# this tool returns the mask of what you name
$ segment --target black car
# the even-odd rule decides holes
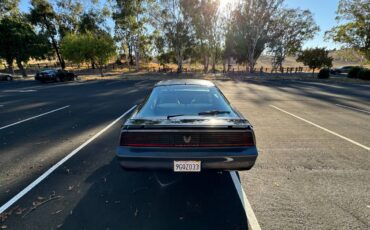
[[[60,69],[56,70],[52,69],[47,69],[49,70],[43,70],[39,72],[35,75],[35,80],[37,80],[41,82],[53,82],[72,81],[74,80],[78,77],[72,72]]]
[[[351,69],[355,67],[353,66],[344,66],[336,68],[335,68],[331,70],[331,74],[341,74],[343,73],[348,74]]]
[[[256,146],[255,137],[252,125],[234,108],[230,104],[221,92],[212,82],[203,80],[169,80],[157,83],[149,96],[143,104],[139,105],[123,125],[120,137],[120,144],[116,154],[121,166],[125,169],[138,170],[172,170],[176,172],[199,172],[203,170],[248,170],[252,168],[257,158],[258,152]]]
[[[13,79],[12,75],[8,74],[6,74],[0,73],[0,81],[12,81]]]

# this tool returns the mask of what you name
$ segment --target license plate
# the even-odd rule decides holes
[[[174,161],[174,172],[200,172],[201,170],[201,161]]]

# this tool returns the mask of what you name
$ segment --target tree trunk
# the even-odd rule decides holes
[[[25,79],[27,76],[27,74],[23,66],[22,62],[18,59],[16,59],[16,62],[18,67],[21,72],[22,75]]]
[[[136,68],[136,72],[139,72],[140,70],[140,51],[138,45],[138,43],[136,43],[135,48],[135,60]]]
[[[214,74],[216,72],[216,68],[215,67],[216,63],[215,58],[213,58],[212,63],[212,70]]]
[[[62,69],[65,69],[65,62],[63,58],[61,57],[60,53],[59,48],[56,41],[55,40],[55,39],[52,35],[51,39],[52,41],[52,45],[57,55],[57,57]]]
[[[99,66],[99,68],[101,77],[104,77],[103,70],[103,65]]]
[[[132,46],[130,45],[128,45],[128,50],[129,48],[128,55],[128,60],[129,58],[128,62],[129,68],[132,64],[133,66],[133,61],[132,50]]]
[[[204,67],[204,71],[203,69],[204,73],[206,73],[208,72],[209,61],[209,59],[208,55],[204,55],[204,62],[203,63]]]
[[[178,63],[177,73],[182,73],[183,69],[182,57],[179,57],[178,61],[176,62],[178,62],[177,65]]]
[[[232,58],[228,57],[227,61],[228,69],[227,67],[227,72],[229,72],[231,68],[231,59]]]
[[[91,66],[91,68],[94,69],[96,68],[96,64],[94,60],[92,59],[90,60]]]
[[[8,69],[9,73],[14,74],[13,63],[13,59],[11,60],[6,60],[6,62],[8,65]]]

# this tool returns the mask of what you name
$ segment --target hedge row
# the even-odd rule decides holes
[[[364,80],[370,80],[370,70],[366,68],[357,67],[353,67],[349,72],[347,76],[349,78],[356,78]]]

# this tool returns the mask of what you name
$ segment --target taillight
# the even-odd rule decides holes
[[[131,132],[121,132],[120,146],[147,147],[232,147],[253,146],[255,145],[253,133],[249,131],[239,132],[169,132]]]

